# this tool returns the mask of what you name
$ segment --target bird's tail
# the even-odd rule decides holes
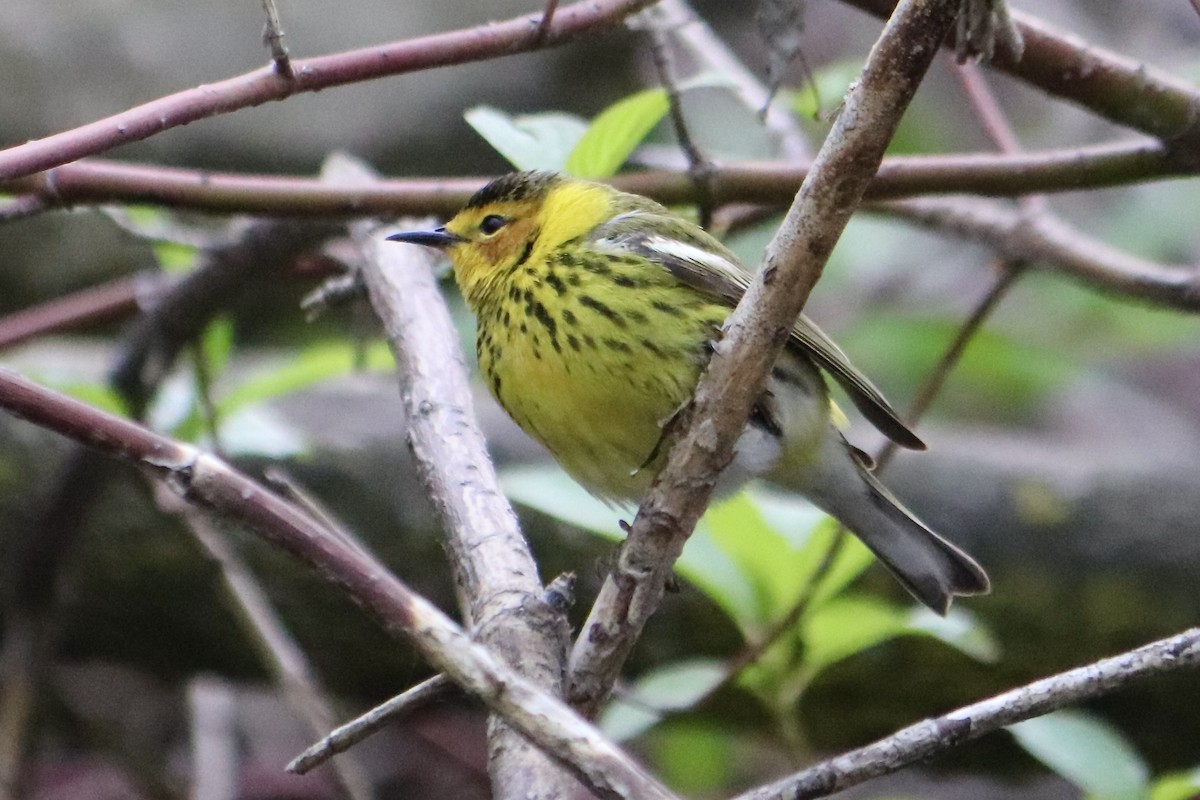
[[[932,531],[903,506],[859,461],[839,435],[826,437],[819,467],[801,470],[803,484],[794,487],[857,535],[909,592],[929,608],[944,616],[954,597],[984,594],[990,590],[989,578],[979,564],[962,550]],[[786,485],[796,483],[792,479],[779,481]]]

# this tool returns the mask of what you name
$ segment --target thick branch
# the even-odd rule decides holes
[[[410,445],[445,529],[462,607],[476,636],[514,670],[554,696],[561,696],[569,628],[565,618],[545,603],[535,561],[498,482],[475,418],[467,373],[457,336],[432,271],[429,251],[367,240],[363,230],[356,235],[370,249],[363,272],[375,310],[383,321],[397,361]],[[567,797],[576,785],[525,739],[507,726],[494,726],[489,734],[490,766],[495,797],[529,799]]]
[[[768,245],[763,268],[726,325],[725,335],[696,391],[694,402],[682,412],[679,438],[637,516],[614,571],[607,580],[571,656],[568,699],[587,714],[596,714],[645,623],[657,606],[675,560],[709,499],[716,479],[729,460],[754,403],[758,401],[766,377],[825,262],[878,167],[888,142],[955,16],[956,3],[949,0],[903,0],[872,51],[858,83],[848,93],[842,109],[774,240]]]
[[[843,754],[770,785],[740,795],[736,800],[800,800],[825,796],[955,748],[963,743],[1012,724],[1117,690],[1136,680],[1171,671],[1200,665],[1200,628],[1194,628],[1180,634],[1107,659],[1040,680],[939,717],[922,721],[863,748]]]
[[[138,465],[186,500],[226,515],[303,562],[369,612],[391,633],[406,635],[423,658],[505,718],[548,753],[552,754],[603,798],[637,797],[652,800],[673,800],[674,796],[565,705],[512,671],[440,611],[360,549],[316,524],[311,518],[213,456],[28,381],[11,370],[0,368],[0,408],[104,453]]]
[[[589,0],[560,8],[544,31],[538,29],[543,16],[538,13],[472,28],[291,62],[291,74],[282,75],[271,65],[243,75],[169,95],[96,122],[0,151],[0,181],[27,175],[105,151],[198,120],[306,92],[447,65],[486,60],[558,44],[614,24],[653,1],[649,0]]]

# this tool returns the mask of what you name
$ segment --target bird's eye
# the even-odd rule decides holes
[[[497,214],[492,214],[484,217],[479,225],[480,231],[487,235],[491,235],[495,233],[510,221],[506,218]]]

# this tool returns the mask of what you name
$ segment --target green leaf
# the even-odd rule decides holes
[[[976,616],[966,609],[955,606],[943,617],[922,606],[916,606],[911,610],[907,625],[910,632],[928,635],[981,662],[994,664],[1000,657],[1000,646],[991,632]]]
[[[327,379],[359,369],[378,371],[388,370],[394,366],[391,354],[384,342],[374,342],[366,350],[362,365],[358,363],[358,357],[354,348],[344,343],[319,344],[308,348],[279,366],[251,379],[244,381],[217,402],[218,411],[224,416],[248,405],[267,401],[303,389]]]
[[[1141,757],[1115,728],[1096,718],[1074,711],[1060,711],[1013,725],[1008,728],[1020,746],[1056,773],[1080,788],[1090,796],[1107,800],[1134,800],[1145,795],[1149,771]]]
[[[177,274],[189,271],[195,264],[199,249],[192,245],[173,241],[158,240],[152,243],[152,250],[160,267],[168,274]]]
[[[800,496],[764,486],[756,486],[750,494],[766,520],[783,535],[791,537],[798,550],[795,566],[796,588],[792,597],[817,569],[826,556],[839,529],[838,523]],[[810,603],[814,607],[839,593],[874,562],[874,555],[855,537],[846,533],[840,551],[823,578]]]
[[[908,632],[907,610],[885,601],[867,597],[843,595],[830,600],[807,615],[803,621],[805,646],[804,661],[814,675],[825,667],[887,640]]]
[[[122,417],[126,416],[126,409],[118,393],[108,385],[102,384],[75,382],[56,386],[59,391],[97,408]],[[54,386],[54,380],[40,379],[43,384]]]
[[[591,123],[566,160],[565,171],[580,178],[601,179],[614,175],[649,133],[669,111],[669,103],[666,91],[660,88],[644,90],[617,102],[600,113]]]
[[[1150,788],[1148,800],[1192,800],[1200,794],[1200,767],[1187,772],[1171,773],[1163,776],[1154,781]]]
[[[798,116],[820,121],[838,107],[852,82],[858,78],[863,66],[861,61],[843,60],[826,65],[812,74],[812,80],[802,88],[789,94],[793,109]]]
[[[618,741],[624,741],[640,734],[655,724],[666,714],[688,710],[725,678],[724,664],[716,659],[698,658],[673,663],[652,670],[636,679],[631,690],[609,705],[601,716],[600,725],[603,730]]]
[[[485,140],[519,170],[564,170],[568,157],[578,145],[587,130],[587,123],[575,116],[556,112],[514,116],[489,106],[477,106],[464,113],[465,119]]]
[[[616,508],[590,495],[557,466],[547,462],[542,464],[506,469],[500,472],[500,482],[507,496],[517,504],[546,514],[609,540],[620,541],[625,537],[619,526],[620,518],[632,519],[633,510]],[[753,613],[754,603],[753,593],[740,572],[714,542],[703,519],[688,541],[676,565],[676,572],[720,606],[733,620],[741,619]]]
[[[753,632],[768,624],[786,610],[796,595],[798,560],[797,549],[790,540],[768,525],[752,501],[743,493],[710,508],[705,517],[706,526],[714,541],[739,569],[753,590],[755,602],[752,617],[737,619],[744,631]]]
[[[224,371],[228,363],[232,350],[234,329],[232,320],[227,316],[219,316],[210,323],[205,330],[201,340],[201,350],[207,362],[207,367],[210,380],[215,382]]]
[[[671,787],[686,796],[718,796],[722,788],[730,785],[733,773],[741,761],[734,750],[738,737],[727,728],[711,722],[687,719],[672,721],[656,730],[647,746],[662,778]]]

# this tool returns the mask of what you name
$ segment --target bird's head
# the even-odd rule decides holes
[[[443,226],[432,230],[404,232],[389,236],[389,240],[429,246],[445,251],[451,260],[456,279],[470,305],[479,305],[501,276],[527,264],[533,266],[544,262],[548,255],[608,219],[611,201],[618,193],[605,185],[572,179],[555,172],[518,172],[503,176],[487,184],[472,197],[464,208]]]

